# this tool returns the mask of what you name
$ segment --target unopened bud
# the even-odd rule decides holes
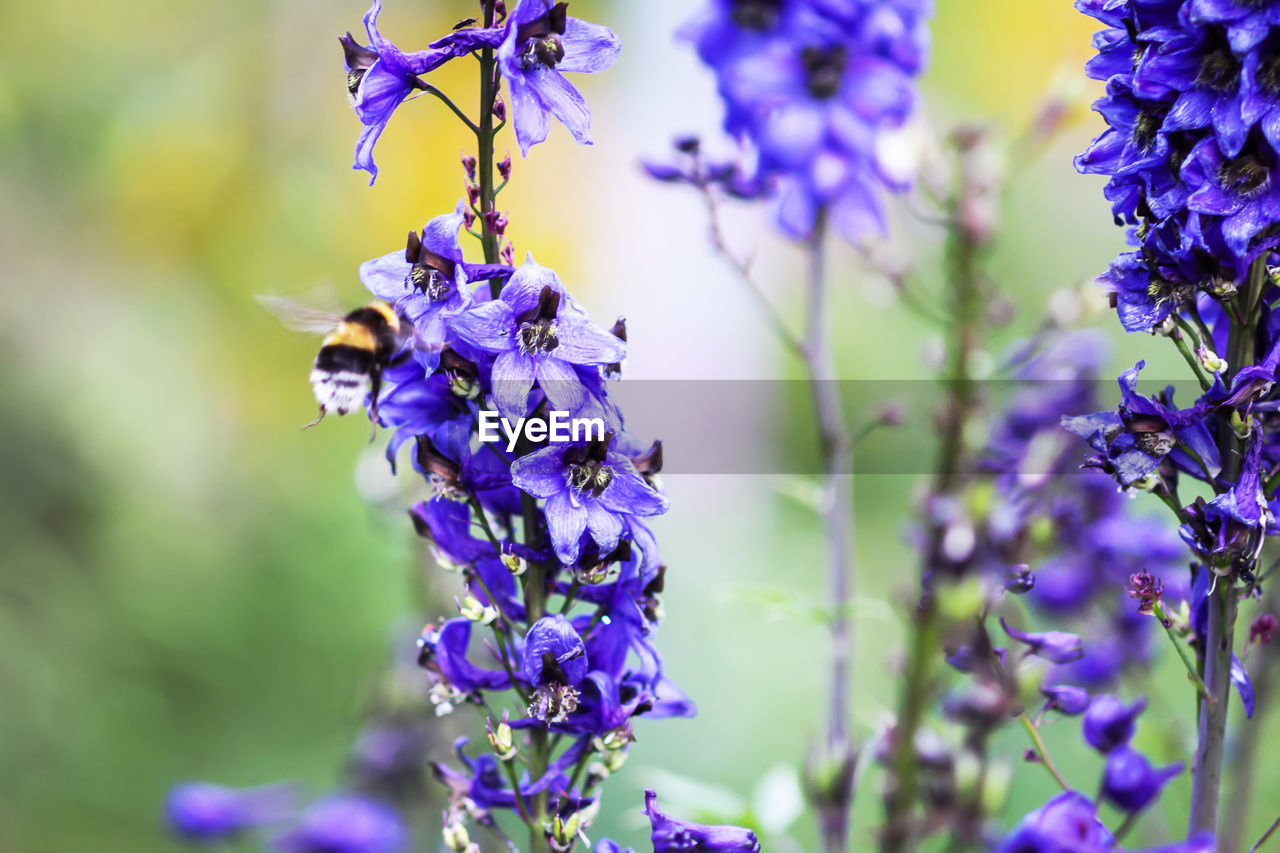
[[[559,853],[566,853],[572,849],[576,840],[581,822],[578,813],[576,812],[567,819],[563,819],[558,813],[552,820],[550,834],[551,848]]]
[[[506,120],[506,111],[505,102],[501,96],[496,96],[494,102],[492,112],[493,116],[501,122]]]
[[[1271,640],[1280,624],[1275,615],[1268,613],[1264,613],[1255,618],[1250,626],[1249,637],[1251,643],[1266,643]]]
[[[476,178],[477,159],[473,156],[465,155],[460,159],[468,178],[473,182]]]
[[[504,159],[498,162],[497,167],[499,174],[504,180],[509,179],[512,166],[511,156],[507,154]]]
[[[467,595],[459,605],[459,612],[464,618],[482,625],[489,625],[497,618],[497,610],[493,606],[484,604],[478,599],[471,595]]]
[[[514,739],[513,730],[504,718],[495,728],[491,724],[488,729],[488,738],[496,756],[501,761],[506,762],[514,759],[518,751]]]
[[[1228,362],[1220,357],[1211,349],[1206,346],[1202,345],[1197,350],[1197,356],[1202,367],[1209,373],[1218,373],[1225,372],[1228,368]]]
[[[456,853],[466,853],[472,845],[466,826],[459,821],[452,821],[446,820],[442,830],[442,837],[447,848]]]
[[[500,560],[502,563],[513,576],[521,576],[527,571],[527,562],[513,551],[509,543],[504,543],[500,555]]]

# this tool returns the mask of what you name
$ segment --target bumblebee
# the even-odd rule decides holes
[[[343,316],[313,309],[274,297],[259,297],[260,301],[290,328],[302,331],[327,332],[313,363],[310,378],[319,407],[319,414],[306,428],[317,425],[330,411],[342,416],[361,406],[368,395],[371,400],[370,415],[376,422],[376,409],[383,372],[407,354],[401,352],[412,328],[388,303],[376,300]]]

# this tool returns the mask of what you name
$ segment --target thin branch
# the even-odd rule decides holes
[[[1056,766],[1038,729],[1032,722],[1025,712],[1019,714],[1019,718],[1032,740],[1037,754],[1041,762],[1057,783],[1066,791],[1072,790],[1063,776]]]
[[[1273,835],[1280,826],[1280,816],[1274,821],[1258,841],[1250,847],[1248,853],[1257,853],[1265,842]]]
[[[719,212],[719,207],[709,187],[701,182],[697,187],[704,200],[708,215],[712,246],[730,265],[744,286],[760,306],[780,342],[797,357],[804,358],[804,344],[789,328],[777,310],[756,281],[751,271],[750,263],[739,258],[727,244]]]
[[[476,135],[480,136],[480,129],[449,97],[436,87],[420,80],[417,85],[424,92],[435,97],[441,101]]]

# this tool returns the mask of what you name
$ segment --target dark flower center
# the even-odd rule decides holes
[[[1266,186],[1270,179],[1270,170],[1265,163],[1252,153],[1246,153],[1224,163],[1219,169],[1217,177],[1223,188],[1245,196],[1255,194]]]
[[[599,497],[613,480],[614,476],[613,470],[605,464],[608,447],[612,439],[612,434],[606,434],[603,439],[591,442],[584,446],[570,448],[565,452],[563,460],[566,465],[568,486],[578,495],[589,493],[594,497]]]
[[[801,60],[806,76],[806,85],[810,93],[817,98],[824,99],[832,97],[839,91],[846,65],[847,55],[844,46],[821,47],[809,46],[802,51]]]
[[[730,0],[730,18],[740,28],[756,31],[765,31],[773,29],[777,24],[781,14],[782,0]]]
[[[565,32],[567,21],[567,2],[561,2],[552,7],[543,15],[538,18],[520,25],[517,34],[518,55],[523,69],[527,71],[538,66],[552,69],[564,58],[565,54],[562,38]]]
[[[1132,138],[1135,145],[1145,152],[1150,150],[1163,123],[1163,119],[1154,113],[1144,110],[1139,113],[1133,127]]]
[[[417,232],[410,232],[405,255],[406,261],[412,265],[407,278],[408,284],[425,295],[433,302],[443,301],[453,291],[456,262],[427,248],[422,242]]]
[[[541,291],[537,307],[527,315],[521,317],[518,329],[519,347],[524,354],[547,354],[559,346],[557,318],[560,294],[547,286]]]
[[[1221,91],[1232,91],[1237,87],[1241,68],[1241,64],[1232,53],[1224,33],[1218,28],[1212,28],[1209,37],[1214,46],[1204,55],[1196,81],[1197,85],[1204,86]]]
[[[1270,54],[1260,61],[1257,74],[1257,80],[1260,87],[1271,94],[1280,94],[1280,54]]]
[[[361,81],[367,72],[367,68],[357,68],[349,71],[347,75],[347,90],[349,94],[354,97]]]

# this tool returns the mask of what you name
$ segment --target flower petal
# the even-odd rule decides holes
[[[604,26],[588,22],[578,18],[569,17],[561,40],[565,51],[565,56],[557,65],[557,70],[563,72],[593,73],[605,70],[616,62],[621,50],[621,42],[612,30]]]
[[[501,415],[513,424],[528,413],[528,399],[534,378],[534,364],[530,357],[513,348],[500,354],[494,363],[492,375],[492,395]]]

